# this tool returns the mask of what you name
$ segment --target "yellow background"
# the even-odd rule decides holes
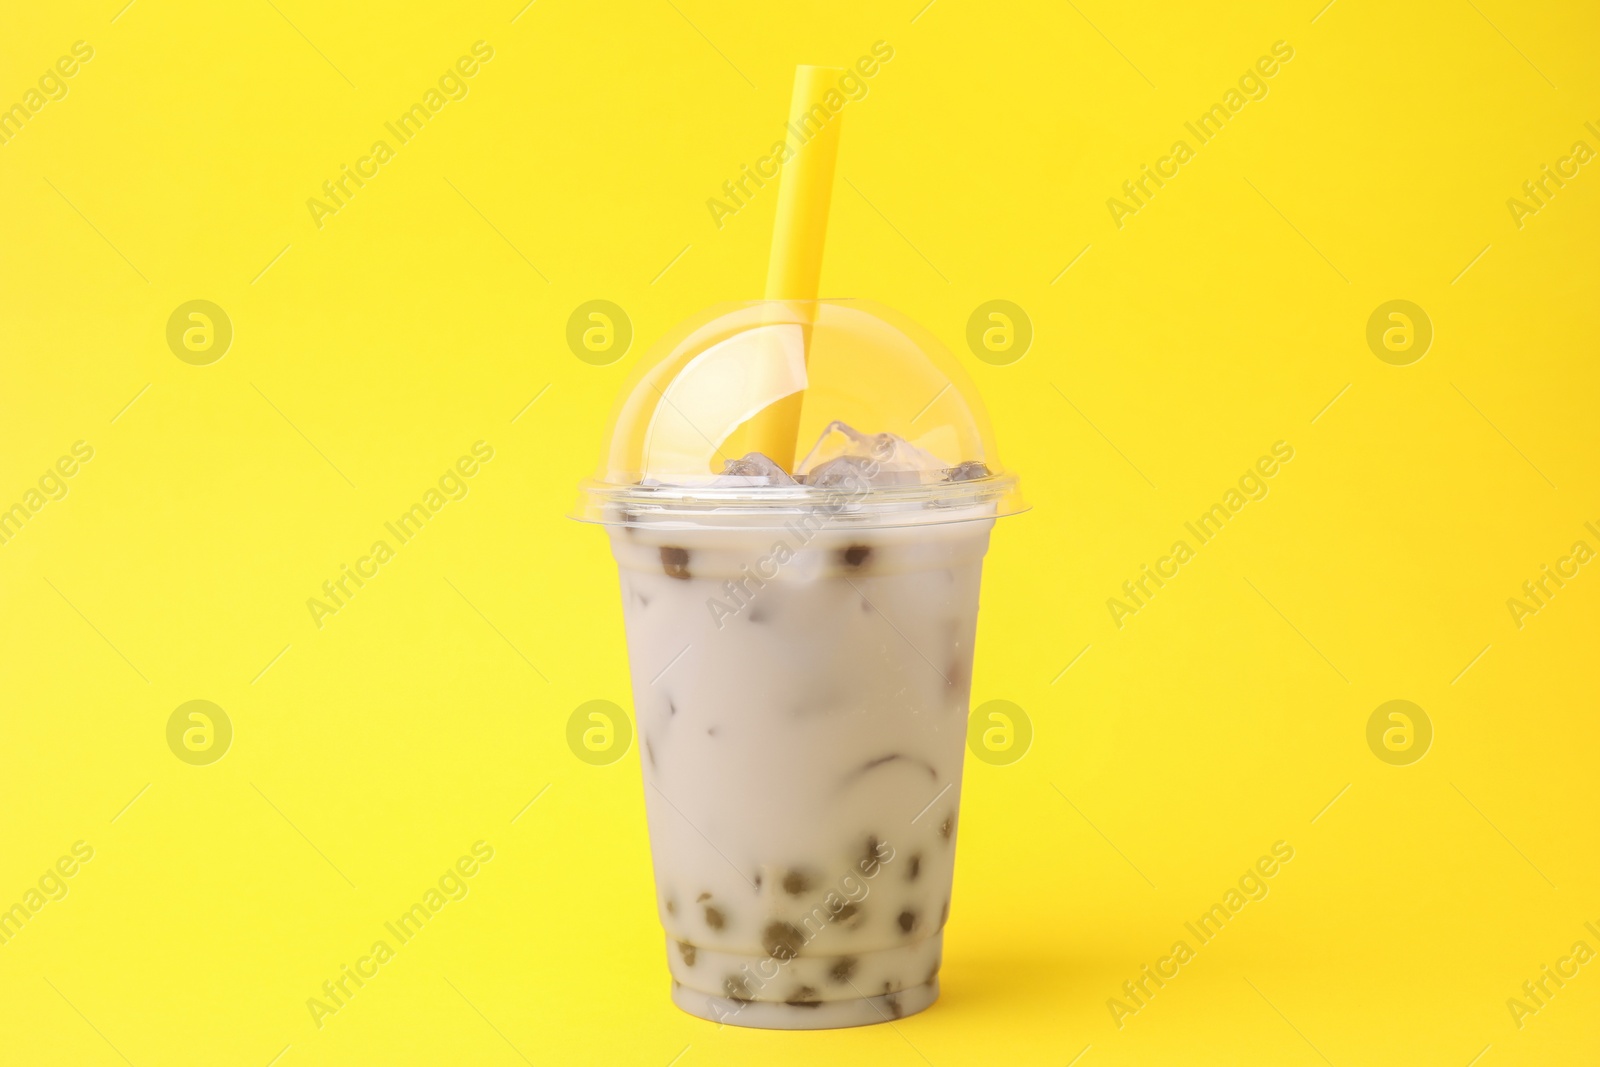
[[[1600,176],[1592,162],[1519,230],[1505,202],[1600,122],[1592,4],[1152,4],[830,3],[786,8],[704,1],[411,4],[390,11],[284,0],[222,4],[107,1],[8,7],[0,35],[0,104],[16,101],[79,39],[96,54],[0,153],[0,499],[14,502],[78,439],[96,454],[0,553],[0,904],[10,905],[79,839],[96,854],[0,953],[0,1061],[88,1064],[670,1063],[1539,1064],[1591,1063],[1600,1045],[1600,964],[1591,963],[1519,1030],[1505,1002],[1600,922],[1594,670],[1600,579],[1592,562],[1519,630],[1505,603],[1599,521],[1594,320]],[[988,563],[973,701],[1014,700],[1032,717],[1034,746],[1009,767],[970,761],[941,1002],[892,1026],[800,1036],[714,1027],[671,1007],[650,882],[637,754],[596,769],[565,747],[566,717],[584,700],[630,702],[615,572],[601,533],[562,517],[593,462],[614,390],[654,337],[706,304],[759,295],[775,198],[770,190],[717,229],[704,201],[777,138],[795,63],[850,63],[882,39],[896,50],[845,121],[823,292],[898,307],[942,336],[975,377],[1036,508],[998,529]],[[1104,603],[1280,439],[1296,457],[1147,607],[1118,630]],[[305,1004],[478,839],[496,849],[470,887],[319,1030]],[[479,439],[496,449],[469,487],[320,630],[305,603]],[[1296,857],[1148,1006],[1117,1028],[1105,1004],[1279,839]],[[1295,58],[1121,230],[1104,203],[1281,39]],[[321,230],[305,204],[481,38],[495,58]],[[626,359],[595,368],[566,349],[568,314],[595,297],[624,306],[637,334]],[[1020,362],[990,367],[965,348],[966,317],[996,297],[1026,308],[1037,336]],[[1425,708],[1436,737],[1420,763],[1390,767],[1366,747],[1368,715],[1396,697]],[[220,763],[189,767],[166,747],[167,717],[191,698],[225,708],[236,735]],[[1420,363],[1390,367],[1366,347],[1367,317],[1392,298],[1424,307],[1436,336]],[[236,336],[219,363],[191,367],[166,347],[168,315],[199,297],[225,308]]]

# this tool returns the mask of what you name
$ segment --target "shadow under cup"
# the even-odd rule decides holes
[[[943,925],[949,917],[957,817],[982,562],[994,520],[990,513],[963,521],[852,530],[801,520],[742,528],[670,528],[642,523],[609,527],[620,572],[659,912],[666,935],[675,1004],[701,1018],[763,1028],[812,1029],[882,1022],[923,1009],[937,999]]]

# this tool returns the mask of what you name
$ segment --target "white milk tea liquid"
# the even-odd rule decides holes
[[[855,531],[812,519],[781,527],[671,531],[643,523],[609,528],[620,571],[657,894],[677,1004],[696,1016],[772,1028],[823,1028],[879,1022],[920,1010],[936,999],[943,927],[949,915],[957,818],[981,569],[993,518]]]

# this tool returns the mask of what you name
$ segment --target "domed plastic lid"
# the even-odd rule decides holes
[[[595,477],[583,483],[574,518],[598,523],[712,527],[779,526],[800,514],[825,509],[829,521],[862,528],[988,519],[1025,510],[1015,478],[1000,464],[989,423],[974,387],[952,355],[927,331],[887,308],[857,300],[821,301],[762,301],[717,307],[675,328],[650,351],[625,385],[608,430],[605,454]]]

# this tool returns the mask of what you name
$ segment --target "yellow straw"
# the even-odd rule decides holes
[[[823,96],[836,87],[844,68],[803,65],[797,67],[791,104],[788,133],[791,143],[803,140],[782,167],[765,295],[768,300],[815,302],[817,295],[842,116],[822,105]],[[784,469],[792,471],[803,395],[798,392],[766,408],[745,425],[751,447],[766,454]],[[807,323],[803,333],[809,348],[811,306],[800,309]]]

